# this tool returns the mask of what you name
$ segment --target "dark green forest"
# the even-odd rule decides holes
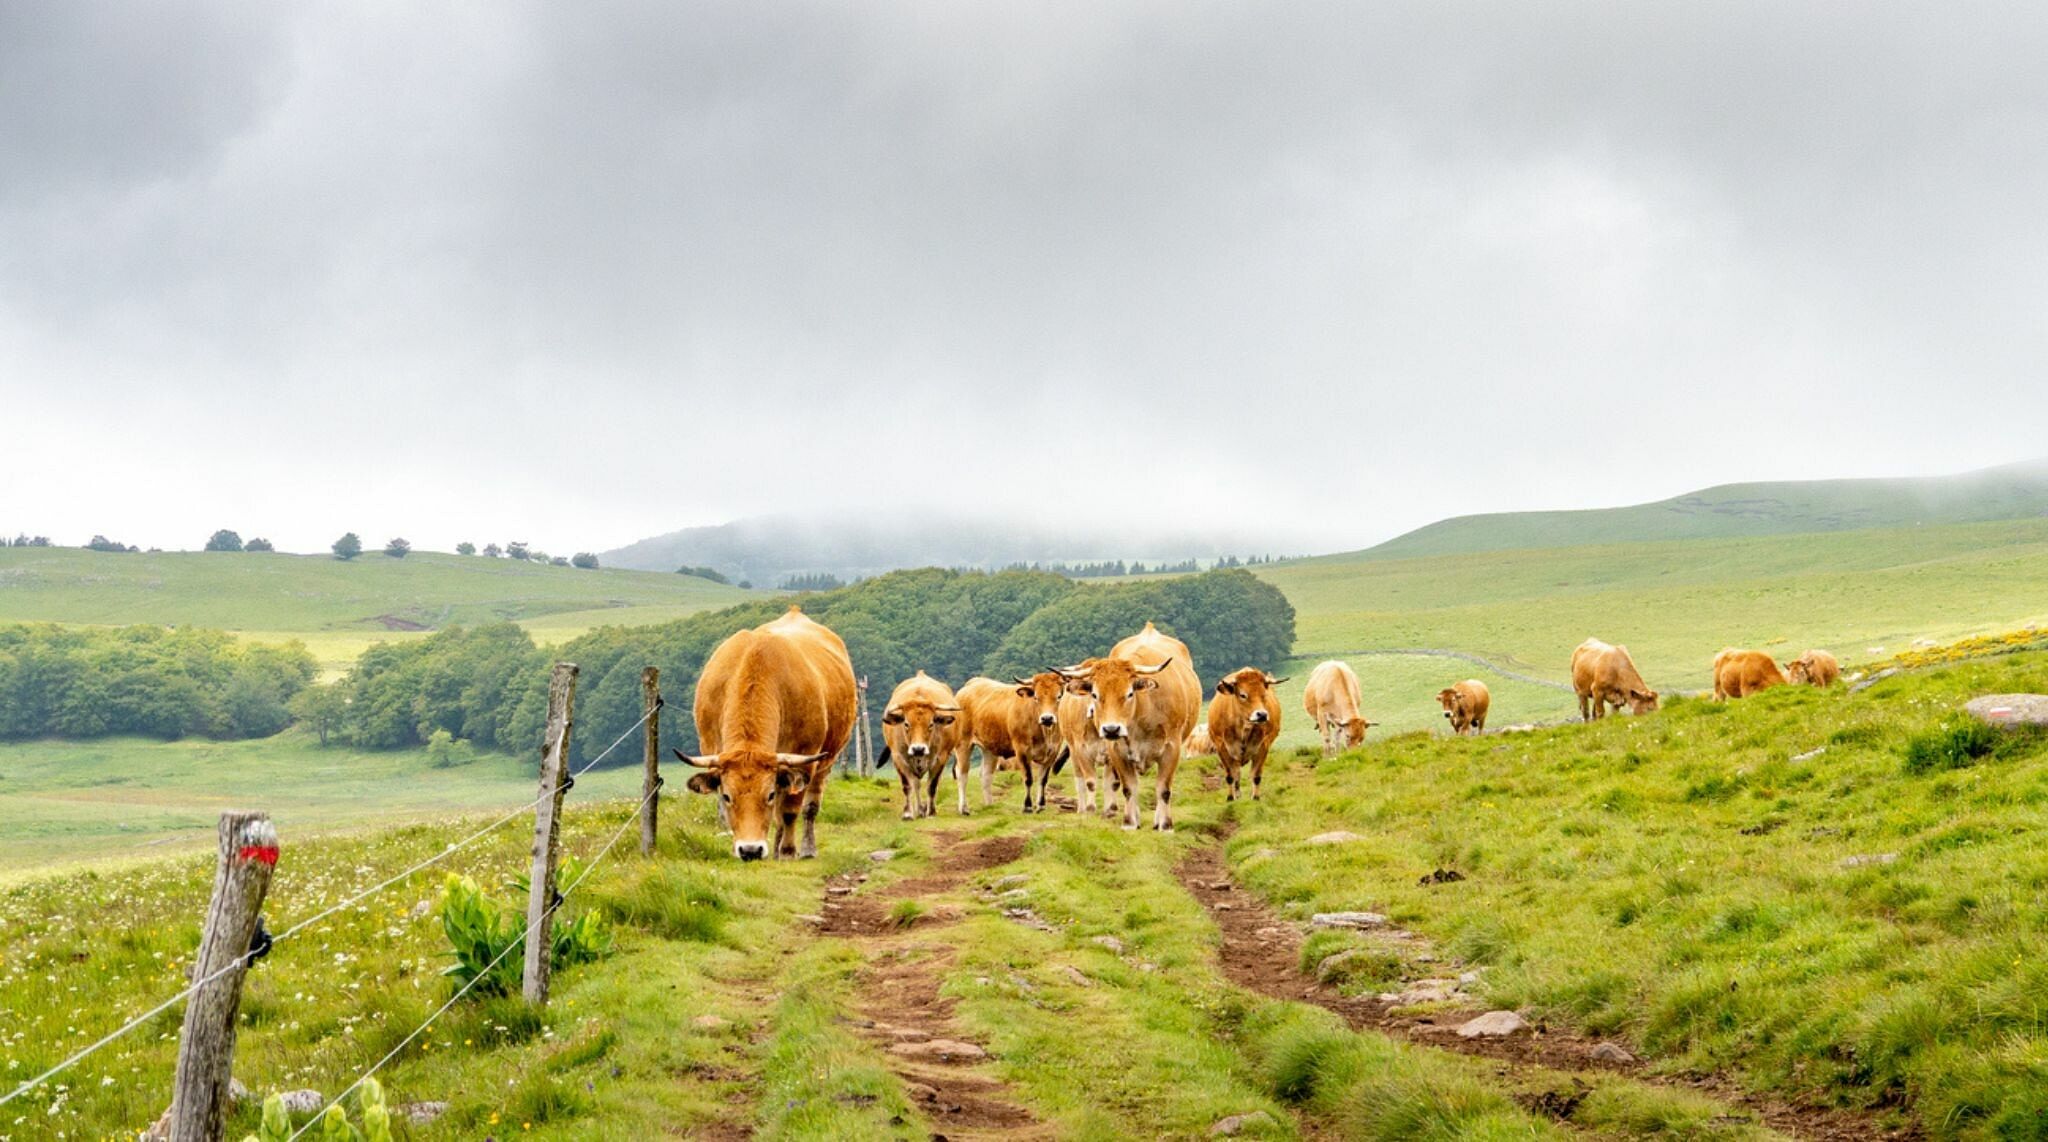
[[[168,739],[199,737],[222,739],[262,737],[281,731],[291,721],[290,706],[315,678],[315,661],[302,645],[245,644],[220,631],[139,626],[115,629],[68,628],[45,624],[0,624],[0,741],[56,736],[81,740],[114,735],[139,735]]]

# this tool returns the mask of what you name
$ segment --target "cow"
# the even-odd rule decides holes
[[[1183,744],[1201,711],[1201,691],[1186,644],[1161,632],[1149,621],[1142,631],[1117,643],[1108,656],[1057,669],[1069,692],[1088,698],[1096,735],[1109,747],[1104,751],[1123,798],[1123,828],[1138,828],[1137,776],[1157,767],[1154,827],[1164,832],[1172,830],[1171,787]]]
[[[1808,685],[1824,688],[1833,685],[1840,677],[1840,666],[1836,657],[1826,650],[1809,649],[1787,667],[1789,683]]]
[[[1713,695],[1716,700],[1745,697],[1771,687],[1786,684],[1787,679],[1777,663],[1765,652],[1731,647],[1718,652],[1712,661]]]
[[[1263,671],[1246,666],[1219,681],[1209,705],[1207,720],[1208,736],[1219,758],[1228,790],[1227,800],[1235,800],[1240,790],[1240,770],[1250,769],[1254,800],[1260,799],[1263,771],[1271,747],[1281,728],[1281,708],[1276,688],[1282,681]]]
[[[922,671],[896,686],[881,717],[885,745],[878,762],[889,762],[896,769],[904,797],[903,820],[936,815],[936,791],[947,765],[956,751],[961,709],[951,688]]]
[[[1100,808],[1105,817],[1115,815],[1116,802],[1111,793],[1114,783],[1114,769],[1110,764],[1108,755],[1113,744],[1100,735],[1093,717],[1093,702],[1084,695],[1063,690],[1057,706],[1057,724],[1062,743],[1062,752],[1073,764],[1077,812],[1085,814],[1095,812],[1100,782]]]
[[[1439,691],[1437,697],[1443,708],[1443,716],[1450,721],[1454,735],[1463,735],[1469,730],[1474,736],[1483,732],[1490,704],[1490,690],[1481,680],[1467,679]]]
[[[1197,724],[1183,743],[1182,754],[1184,759],[1200,756],[1214,755],[1216,752],[1207,722]]]
[[[1571,675],[1582,718],[1586,721],[1602,719],[1611,710],[1626,705],[1633,714],[1644,714],[1658,709],[1658,694],[1644,683],[1625,646],[1611,645],[1596,638],[1589,638],[1574,651],[1571,660]]]
[[[1361,713],[1362,702],[1359,681],[1351,668],[1341,661],[1329,660],[1316,665],[1306,682],[1303,701],[1305,710],[1321,735],[1324,755],[1329,757],[1341,748],[1355,748],[1364,741],[1367,729],[1377,724],[1364,718]]]
[[[1062,744],[1058,730],[1057,707],[1065,680],[1050,672],[1042,672],[1029,678],[1014,678],[1009,684],[985,676],[970,680],[957,694],[966,721],[966,736],[956,747],[956,777],[960,786],[959,812],[968,814],[965,786],[970,747],[978,745],[983,753],[982,784],[984,807],[993,804],[993,776],[998,766],[1013,762],[1023,770],[1025,787],[1024,812],[1043,811],[1046,787]]]
[[[686,782],[690,792],[718,795],[721,815],[732,831],[734,856],[748,862],[768,855],[767,826],[775,820],[775,857],[816,857],[815,824],[826,776],[852,733],[857,710],[854,672],[843,640],[793,606],[779,619],[729,636],[707,659],[696,688],[693,712],[702,755],[675,755],[699,771]],[[804,822],[801,848],[795,842],[795,822],[800,807]]]

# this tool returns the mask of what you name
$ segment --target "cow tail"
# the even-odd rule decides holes
[[[889,745],[885,744],[884,748],[876,758],[873,766],[877,769],[884,765],[891,763],[891,749]]]
[[[1050,772],[1053,776],[1059,774],[1069,758],[1071,751],[1069,747],[1063,747],[1052,763]]]

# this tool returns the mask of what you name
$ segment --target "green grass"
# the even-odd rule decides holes
[[[2048,824],[2048,739],[2020,735],[1983,751],[1965,768],[1914,772],[1915,742],[1951,741],[1954,709],[1976,693],[2048,690],[2048,654],[2031,652],[1966,662],[1884,681],[1861,695],[1786,687],[1732,704],[1682,699],[1658,714],[1499,738],[1445,742],[1411,734],[1310,766],[1291,760],[1268,778],[1265,802],[1241,806],[1229,856],[1249,885],[1292,910],[1379,910],[1484,969],[1490,1000],[1627,1041],[1668,1067],[1735,1071],[1791,1095],[1869,1107],[1912,1106],[1920,1123],[1940,1137],[2040,1137],[2047,1126],[2048,1004],[2048,869],[2039,842]],[[1368,839],[1338,846],[1304,846],[1303,837],[1341,827]],[[1463,872],[1462,882],[1424,887],[1417,879],[1441,866]]]
[[[1401,558],[1509,549],[1838,531],[2038,517],[2048,513],[2048,461],[2036,461],[1965,474],[1932,478],[1789,481],[1723,485],[1651,503],[1604,509],[1483,514],[1446,519],[1405,534],[1363,553],[1372,558]]]
[[[211,844],[218,812],[231,808],[264,807],[290,835],[350,829],[523,803],[537,794],[534,759],[485,752],[466,764],[435,769],[423,751],[363,751],[343,747],[321,748],[310,734],[295,730],[269,739],[227,742],[192,740],[173,742],[128,738],[0,744],[0,883],[12,875],[80,862],[131,861]],[[638,766],[594,771],[580,782],[587,795],[616,795],[638,787]]]
[[[601,624],[604,612],[656,608],[662,617],[727,605],[747,599],[747,593],[690,576],[606,569],[590,571],[489,558],[417,553],[400,561],[371,552],[347,563],[324,555],[205,553],[107,554],[67,548],[0,548],[0,621],[44,621],[98,625],[155,624],[198,625],[238,631],[379,633],[412,625],[433,628],[589,612],[577,629]]]

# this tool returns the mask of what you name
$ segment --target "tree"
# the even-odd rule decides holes
[[[525,560],[529,558],[529,552],[528,545],[523,541],[511,541],[505,549],[506,556],[515,560]]]
[[[202,549],[208,552],[240,552],[244,550],[243,541],[237,532],[227,529],[220,529],[213,533]]]
[[[341,728],[349,705],[347,692],[340,683],[305,687],[293,696],[287,705],[291,717],[300,724],[310,727],[316,732],[322,747],[328,744],[330,736]]]
[[[486,545],[482,550],[482,554],[490,558],[499,558],[503,553],[503,549],[494,542]]]
[[[410,542],[401,537],[396,537],[387,542],[383,549],[383,554],[389,557],[401,559],[407,556],[411,549]]]
[[[456,545],[455,549],[457,554],[467,556],[475,555],[477,551],[476,545],[468,541],[462,541]]]
[[[241,548],[245,552],[273,552],[274,548],[270,540],[260,537],[253,537]]]
[[[332,545],[331,549],[335,557],[344,561],[351,560],[360,554],[363,549],[362,541],[354,531],[345,534]]]
[[[746,590],[753,590],[752,580],[742,579],[736,585],[739,589]]]
[[[594,553],[584,552],[578,552],[569,560],[572,566],[582,569],[596,569],[600,566],[598,558]]]
[[[570,560],[566,557],[556,556],[546,561],[553,566],[566,567],[570,565]]]
[[[701,578],[715,583],[726,584],[730,582],[727,576],[709,566],[684,566],[677,569],[677,574]]]
[[[111,540],[100,534],[95,534],[86,545],[86,549],[98,552],[126,552],[133,549],[126,545]]]

